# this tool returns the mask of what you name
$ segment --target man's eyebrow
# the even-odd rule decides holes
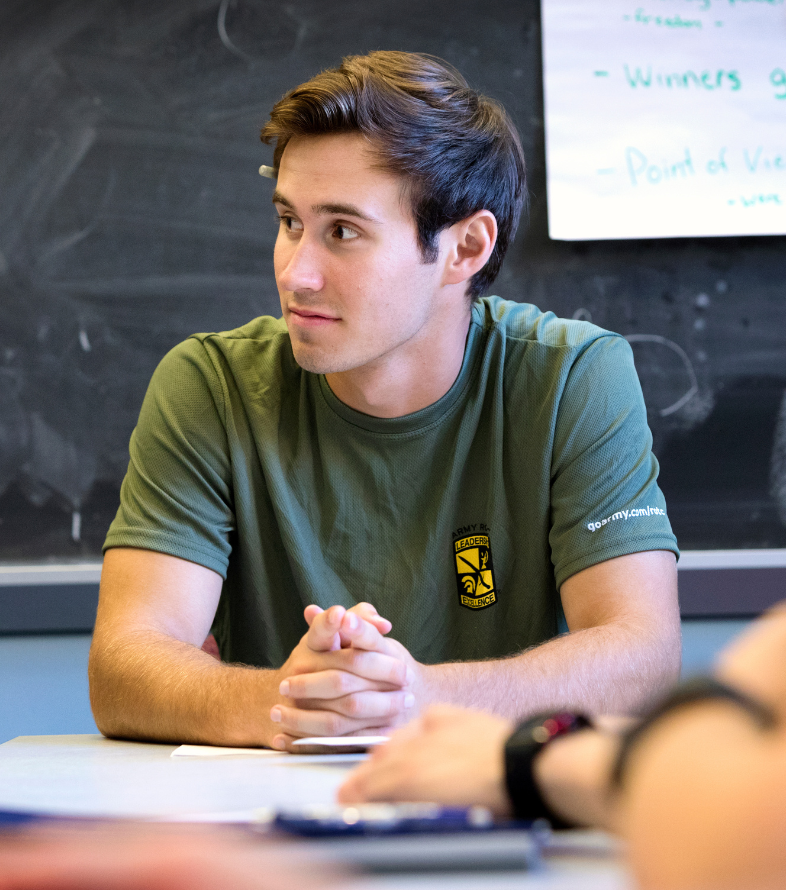
[[[324,215],[333,215],[352,216],[373,223],[378,223],[381,221],[363,212],[356,205],[340,203],[326,203],[322,204],[312,205],[311,209],[315,214]],[[282,194],[277,190],[273,192],[272,201],[275,204],[279,204],[290,209],[294,209],[294,205]]]
[[[379,220],[365,213],[354,205],[339,203],[327,203],[327,204],[312,205],[312,211],[317,214],[351,216],[370,222],[375,223],[379,222]]]

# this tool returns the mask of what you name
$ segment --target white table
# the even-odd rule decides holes
[[[260,808],[334,802],[337,786],[360,757],[356,755],[333,755],[327,758],[291,756],[259,757],[240,755],[205,758],[170,756],[177,746],[111,741],[97,735],[25,736],[0,745],[0,809],[91,816],[158,818],[191,818],[210,815],[219,818]],[[587,838],[589,846],[582,851],[575,844],[584,839],[575,833],[563,833],[573,849],[547,855],[545,868],[537,872],[395,876],[364,878],[352,890],[405,888],[409,890],[492,890],[542,888],[546,890],[629,890],[632,884],[620,863],[597,838]]]
[[[357,755],[339,755],[321,759],[283,754],[267,758],[244,755],[205,758],[193,757],[171,758],[177,746],[108,740],[100,735],[22,736],[0,746],[0,808],[42,811],[47,813],[123,817],[159,817],[231,813],[265,807],[332,802],[341,779],[359,759]]]

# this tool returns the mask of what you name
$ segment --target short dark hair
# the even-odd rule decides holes
[[[437,261],[437,234],[483,208],[494,214],[498,228],[497,242],[486,266],[471,278],[467,293],[473,300],[485,292],[497,276],[505,254],[515,234],[527,196],[525,160],[518,133],[502,105],[472,89],[457,70],[442,60],[426,54],[386,51],[376,51],[363,56],[347,56],[338,68],[327,70],[287,93],[273,108],[269,120],[260,133],[263,143],[275,143],[273,166],[277,173],[285,146],[292,137],[358,132],[369,139],[385,168],[405,179],[424,263]]]

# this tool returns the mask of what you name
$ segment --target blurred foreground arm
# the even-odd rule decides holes
[[[630,860],[642,890],[773,890],[786,886],[786,610],[783,606],[763,618],[724,653],[717,673],[722,680],[752,695],[772,709],[779,721],[774,729],[762,730],[745,710],[728,701],[713,700],[684,705],[655,722],[631,749],[621,791],[610,789],[609,779],[620,741],[612,731],[585,730],[550,742],[534,762],[535,777],[546,802],[565,820],[613,829],[628,840]],[[384,800],[427,800],[459,804],[483,803],[502,816],[511,811],[504,794],[503,746],[513,724],[492,716],[453,709],[434,709],[421,720],[398,733],[350,776],[338,794],[343,801]]]
[[[314,890],[343,884],[342,877],[328,863],[295,861],[284,849],[263,843],[256,838],[226,829],[187,829],[156,826],[110,824],[90,827],[42,827],[0,835],[0,890],[183,890],[213,890],[228,886],[235,890]]]
[[[730,702],[712,701],[681,708],[651,727],[633,751],[619,805],[618,820],[621,832],[629,839],[632,864],[643,888],[704,888],[745,890],[786,887],[786,658],[786,609],[782,606],[762,618],[724,652],[719,664],[717,676],[773,708],[779,722],[774,730],[761,731],[747,713]]]

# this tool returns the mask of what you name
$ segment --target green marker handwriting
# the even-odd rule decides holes
[[[631,182],[634,187],[643,182],[656,185],[664,181],[679,178],[686,179],[696,175],[689,148],[686,148],[683,157],[673,162],[659,163],[652,163],[643,152],[634,147],[628,147],[625,152],[627,169]]]
[[[707,69],[700,71],[689,70],[678,72],[656,71],[652,65],[634,67],[625,63],[623,67],[626,80],[630,88],[644,90],[655,89],[712,91],[722,89],[732,92],[739,91],[742,87],[742,81],[738,71],[734,69],[727,70],[720,68],[714,71]]]
[[[775,68],[770,75],[770,81],[775,88],[781,92],[775,92],[775,98],[783,100],[786,99],[786,71],[781,68]]]
[[[745,148],[743,152],[743,159],[748,172],[755,173],[761,171],[786,171],[786,157],[780,154],[776,155],[765,155],[763,146],[759,146],[753,150]]]
[[[728,0],[729,5],[733,7],[736,6],[743,6],[750,3],[770,6],[774,6],[783,5],[784,0]]]
[[[739,206],[745,208],[768,205],[784,206],[784,202],[778,193],[771,193],[767,194],[760,194],[745,196],[740,196],[739,199],[729,199],[727,203],[731,206]]]
[[[676,153],[672,158],[654,157],[637,146],[627,146],[624,151],[625,167],[630,184],[635,188],[661,185],[670,181],[689,179],[698,175],[709,175],[715,177],[722,177],[733,172],[759,177],[773,175],[786,175],[786,152],[768,151],[762,144],[755,147],[749,146],[730,152],[727,146],[720,147],[714,154],[702,156],[686,146],[681,153]],[[616,167],[600,167],[596,169],[598,175],[614,175],[617,171]]]
[[[655,14],[649,14],[640,6],[633,16],[627,15],[623,15],[623,20],[629,21],[646,26],[650,25],[670,29],[679,29],[683,30],[688,29],[702,29],[703,25],[701,19],[684,19],[678,14],[671,16],[666,16]]]

